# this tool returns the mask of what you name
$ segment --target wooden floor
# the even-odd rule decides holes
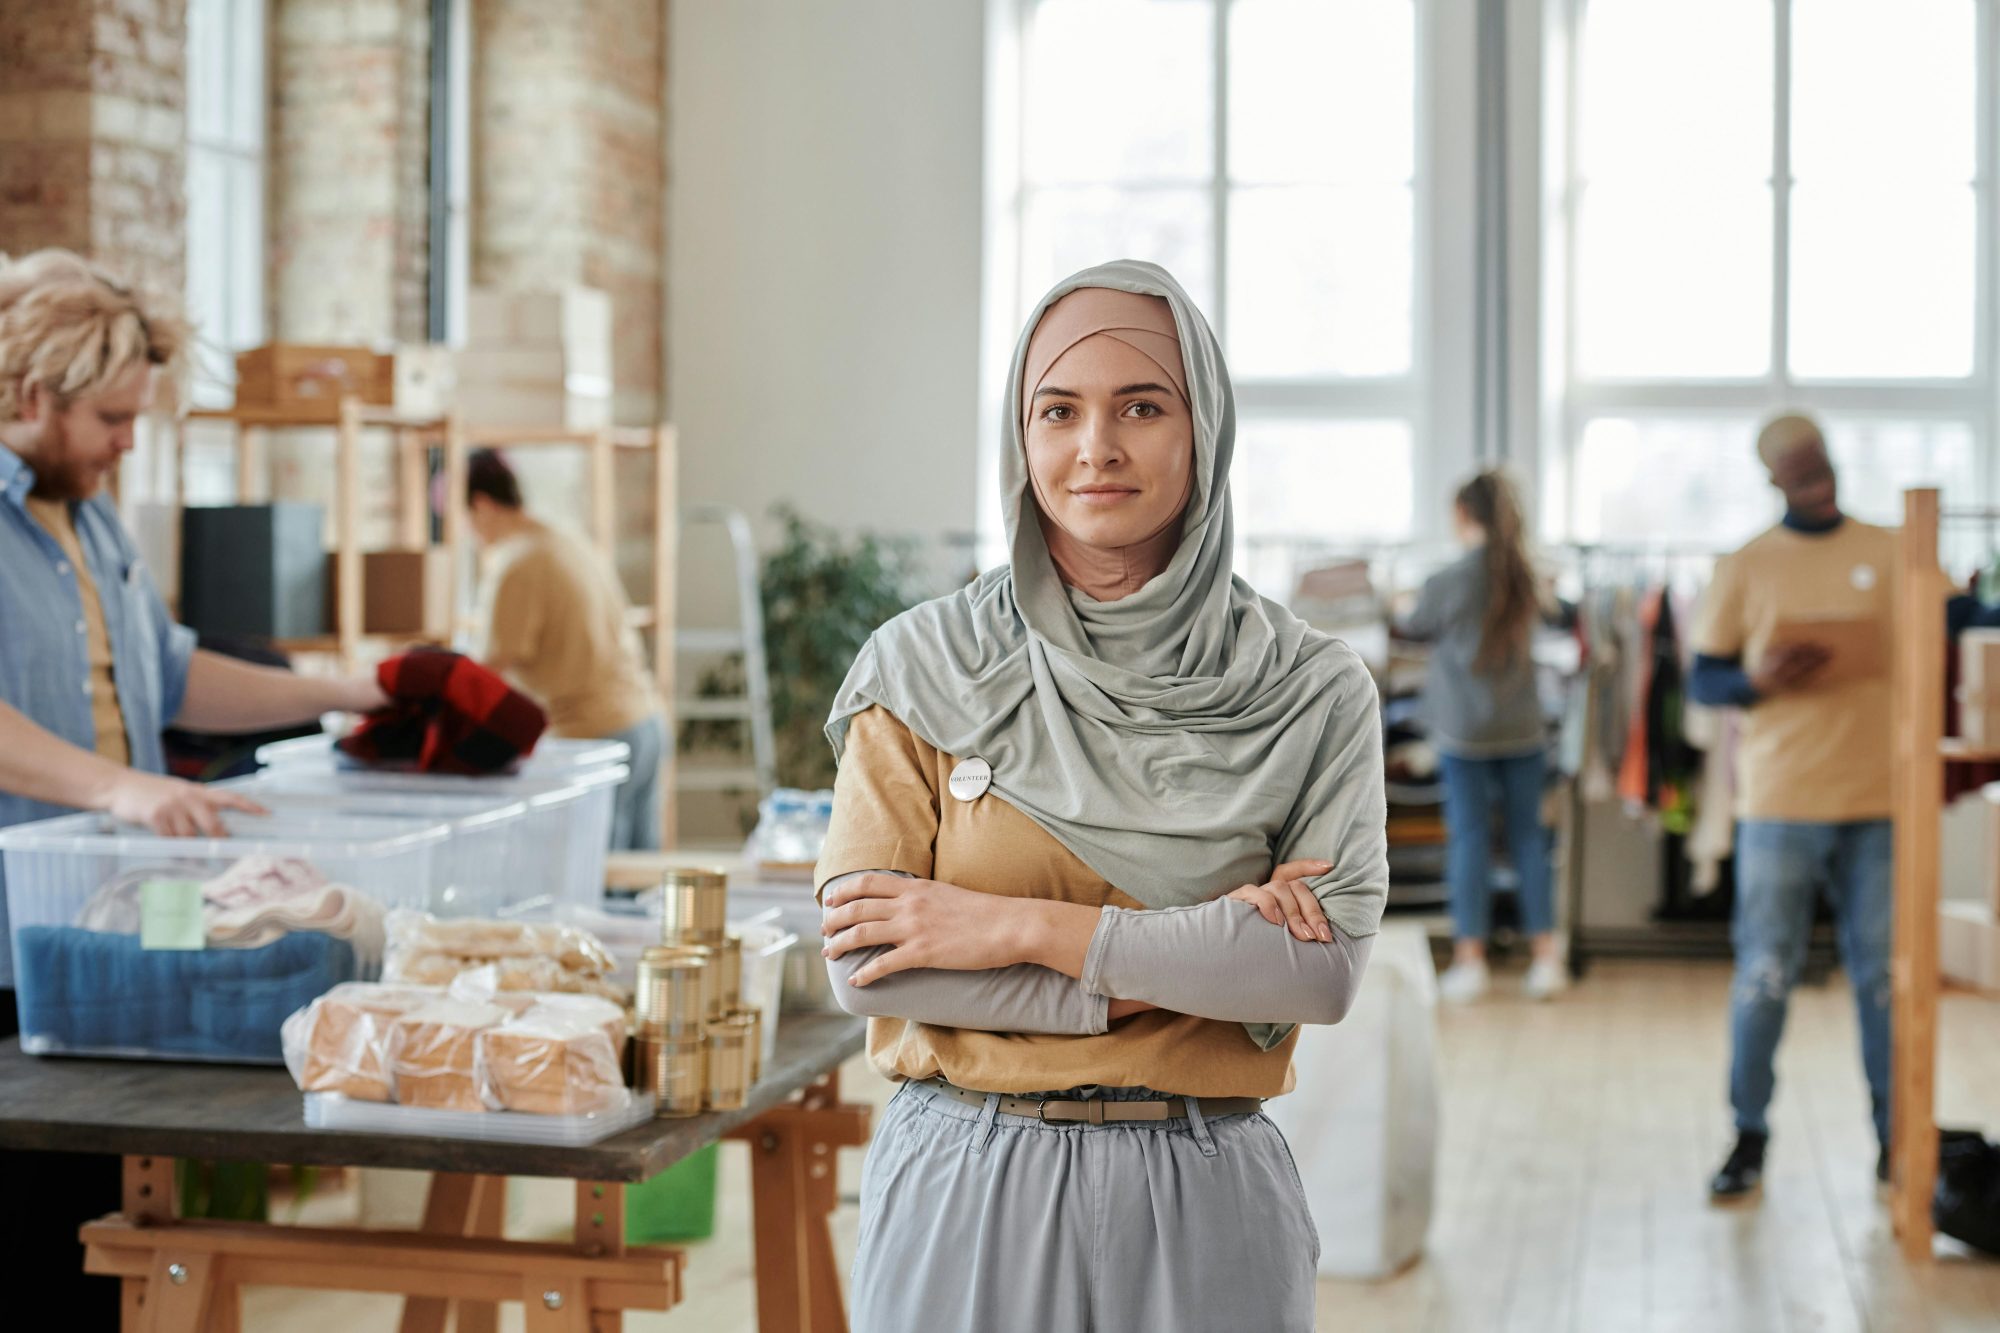
[[[1947,1241],[1928,1270],[1914,1271],[1899,1259],[1871,1176],[1875,1156],[1849,998],[1841,981],[1798,992],[1781,1060],[1772,1150],[1762,1202],[1725,1211],[1707,1205],[1704,1184],[1730,1142],[1725,1103],[1727,968],[1712,963],[1605,962],[1558,1004],[1530,1006],[1505,989],[1481,1005],[1439,1014],[1444,1106],[1437,1209],[1426,1258],[1397,1278],[1375,1283],[1321,1281],[1318,1329],[1377,1333],[1485,1333],[1510,1330],[1587,1333],[1996,1333],[2000,1328],[2000,1261],[1975,1259]],[[628,1318],[630,1333],[750,1333],[754,1326],[743,1149],[725,1148],[718,1236],[690,1254],[690,1301],[670,1314]],[[1974,1125],[2000,1137],[2000,1003],[1955,996],[1944,1001],[1939,1108],[1943,1124]],[[396,1327],[393,1301],[269,1291],[248,1294],[245,1327],[253,1333],[364,1333]],[[516,1206],[515,1234],[557,1233],[570,1201],[561,1187],[527,1183]],[[886,1098],[887,1087],[857,1065],[845,1080],[850,1095]],[[836,1242],[846,1263],[857,1219],[851,1203],[836,1216]],[[857,1186],[859,1153],[842,1164],[849,1197]],[[349,1201],[327,1198],[312,1211],[330,1219]],[[502,1329],[522,1328],[516,1308],[503,1313]]]

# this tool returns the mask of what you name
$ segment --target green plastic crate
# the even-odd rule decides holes
[[[649,1180],[626,1189],[626,1237],[629,1244],[650,1244],[708,1239],[714,1229],[719,1144],[712,1144]]]

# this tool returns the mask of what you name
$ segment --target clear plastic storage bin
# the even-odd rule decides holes
[[[262,777],[291,779],[309,774],[338,785],[335,789],[363,793],[486,798],[495,802],[523,802],[529,811],[513,878],[528,891],[509,891],[509,903],[536,898],[593,906],[601,903],[616,787],[630,774],[623,762],[630,749],[623,742],[544,740],[518,773],[484,776],[449,775],[350,765],[328,737],[318,736],[260,746],[257,757],[268,766]]]
[[[424,908],[437,916],[497,916],[517,901],[550,894],[547,875],[526,870],[539,860],[550,861],[550,853],[537,838],[526,800],[506,800],[497,794],[450,795],[358,789],[337,776],[301,769],[275,770],[221,784],[258,802],[282,817],[302,815],[379,819],[410,819],[447,826],[451,837],[437,855],[433,883]]]
[[[14,958],[22,1046],[30,1052],[281,1064],[280,1028],[286,1016],[340,982],[379,974],[387,911],[427,904],[450,829],[420,820],[347,818],[286,812],[263,817],[224,812],[224,838],[165,838],[96,813],[66,816],[0,831]]]

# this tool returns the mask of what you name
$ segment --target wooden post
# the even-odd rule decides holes
[[[355,397],[341,397],[335,444],[336,492],[335,532],[337,581],[336,595],[336,636],[341,669],[349,674],[357,670],[363,626],[363,562],[359,544],[359,503],[360,403]]]
[[[667,738],[660,779],[663,846],[671,850],[677,843],[674,773],[676,761],[676,638],[678,547],[677,435],[672,425],[659,425],[654,432],[654,532],[653,583],[654,672]]]
[[[422,550],[431,546],[431,513],[429,475],[429,437],[421,431],[402,429],[397,431],[398,473],[399,541],[405,548]]]
[[[1897,576],[1894,717],[1895,902],[1892,965],[1892,1217],[1906,1260],[1928,1263],[1932,1255],[1931,1205],[1937,1168],[1938,1137],[1934,1117],[1938,986],[1938,916],[1943,778],[1942,743],[1945,633],[1937,555],[1939,501],[1936,489],[1906,491],[1904,523]]]
[[[621,1256],[626,1253],[625,1188],[621,1183],[580,1181],[576,1184],[574,1242],[579,1252],[590,1257]],[[588,1333],[622,1333],[624,1323],[622,1310],[590,1310]]]
[[[450,615],[443,634],[447,643],[455,640],[468,603],[464,591],[467,574],[465,563],[467,443],[462,420],[455,411],[445,417],[443,437],[443,474],[445,491],[442,506],[442,542],[447,555]]]
[[[176,1212],[175,1162],[172,1158],[127,1156],[123,1160],[122,1210],[124,1218],[141,1225],[162,1225],[172,1221]],[[125,1333],[140,1333],[146,1326],[147,1279],[142,1277],[121,1278],[121,1330]]]
[[[869,1130],[868,1107],[839,1103],[836,1072],[808,1087],[799,1102],[776,1108],[725,1136],[749,1143],[751,1153],[759,1333],[847,1333],[848,1326],[828,1220],[838,1201],[834,1164],[834,1149],[865,1144]]]
[[[612,436],[608,427],[596,432],[589,445],[588,465],[590,516],[593,538],[603,556],[616,569],[615,457]]]

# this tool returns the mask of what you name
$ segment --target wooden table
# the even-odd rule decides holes
[[[0,1148],[117,1154],[125,1158],[123,1210],[83,1228],[87,1271],[123,1279],[125,1333],[237,1333],[242,1285],[271,1285],[402,1294],[404,1333],[442,1333],[448,1308],[456,1302],[458,1333],[491,1333],[498,1301],[523,1301],[530,1333],[617,1333],[625,1309],[667,1309],[679,1301],[684,1255],[678,1248],[624,1245],[624,1186],[646,1179],[723,1137],[746,1141],[751,1149],[759,1327],[762,1333],[844,1333],[846,1324],[827,1220],[837,1201],[833,1151],[868,1139],[869,1108],[839,1101],[837,1069],[862,1046],[864,1022],[844,1015],[793,1014],[780,1023],[776,1054],[742,1109],[679,1120],[657,1120],[590,1146],[570,1148],[312,1130],[304,1126],[300,1094],[283,1069],[54,1059],[26,1056],[15,1041],[0,1042]],[[179,1157],[425,1170],[434,1175],[421,1232],[365,1231],[176,1220],[173,1162]],[[575,1237],[571,1245],[506,1241],[501,1236],[505,1177],[519,1175],[577,1180]]]

